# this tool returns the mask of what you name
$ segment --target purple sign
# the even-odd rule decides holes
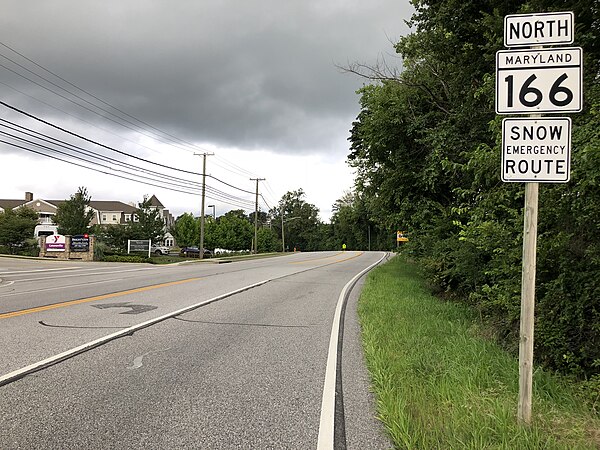
[[[46,237],[46,242],[45,246],[47,251],[65,251],[66,238],[62,235],[51,235]]]

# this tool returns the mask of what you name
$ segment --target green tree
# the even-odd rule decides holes
[[[71,196],[69,200],[66,200],[58,205],[56,214],[53,220],[57,223],[59,234],[70,235],[77,235],[87,233],[89,230],[90,222],[94,216],[94,212],[90,207],[91,196],[90,198],[85,187],[79,187],[77,192]]]
[[[33,238],[35,227],[38,221],[38,215],[36,211],[26,207],[20,207],[15,210],[9,209],[0,213],[0,245],[6,246],[11,254],[16,252],[18,248],[22,247],[24,243]]]
[[[215,248],[224,248],[230,250],[249,250],[254,236],[254,229],[248,218],[245,214],[243,210],[232,210],[217,219],[214,229],[214,233],[211,229],[211,240]]]
[[[349,162],[356,170],[356,193],[364,204],[367,219],[380,230],[408,230],[411,240],[406,249],[421,261],[436,289],[470,303],[495,329],[502,342],[514,350],[518,341],[522,231],[523,185],[500,182],[501,119],[494,114],[495,52],[502,48],[503,19],[506,14],[573,10],[576,18],[576,44],[583,47],[585,110],[573,117],[573,146],[571,183],[540,186],[538,273],[536,316],[536,358],[551,367],[579,375],[595,375],[600,371],[600,264],[600,180],[599,92],[597,77],[600,72],[600,45],[596,35],[600,24],[600,9],[594,0],[569,1],[555,0],[461,2],[457,0],[414,0],[415,13],[410,23],[414,32],[400,39],[395,48],[403,59],[403,73],[387,71],[385,63],[361,73],[374,82],[360,90],[360,112],[351,129]],[[341,205],[332,219],[333,235],[353,236],[352,222],[361,216],[355,206]],[[351,72],[362,72],[359,64],[348,68]]]
[[[292,250],[295,248],[302,251],[321,250],[326,247],[326,242],[323,241],[319,229],[320,222],[319,217],[319,209],[305,200],[306,195],[301,188],[295,191],[289,191],[280,199],[278,207],[271,210],[270,213],[272,219],[273,227],[278,233],[278,237],[281,238],[281,219],[282,213],[284,220],[284,236],[286,248]]]
[[[134,231],[130,224],[123,225],[113,224],[107,225],[95,225],[92,230],[92,233],[96,235],[98,240],[106,245],[112,252],[121,253],[126,252],[128,239],[129,240],[137,239]]]
[[[274,252],[281,251],[281,241],[277,237],[277,233],[270,228],[266,227],[258,228],[258,253],[269,252]]]
[[[199,225],[198,220],[194,217],[192,213],[185,213],[177,217],[171,231],[177,243],[177,245],[181,247],[198,245],[199,239]]]
[[[389,249],[391,242],[389,238],[385,240],[386,233],[377,226],[371,218],[372,214],[364,198],[354,192],[350,191],[344,194],[343,197],[337,200],[332,207],[331,229],[332,249],[340,249],[345,242],[348,250],[376,250]],[[380,239],[383,233],[385,239]]]
[[[164,239],[165,231],[165,224],[160,212],[157,208],[151,206],[149,198],[144,198],[144,200],[139,204],[135,214],[138,219],[133,221],[129,225],[133,231],[134,239],[148,239],[155,243],[160,242]]]

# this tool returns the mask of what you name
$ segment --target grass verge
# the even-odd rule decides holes
[[[363,343],[373,388],[376,395],[379,420],[383,422],[397,449],[600,449],[600,419],[583,406],[566,380],[540,369],[534,372],[533,421],[530,427],[520,426],[516,419],[518,395],[518,360],[479,336],[478,323],[467,308],[461,305],[441,301],[427,292],[417,268],[401,257],[397,257],[371,272],[361,294],[359,312],[363,333]]]

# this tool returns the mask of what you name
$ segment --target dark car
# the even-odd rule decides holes
[[[199,257],[200,252],[198,247],[182,247],[180,251],[180,256],[191,257]],[[212,252],[208,249],[204,249],[204,257],[208,257],[212,256]]]

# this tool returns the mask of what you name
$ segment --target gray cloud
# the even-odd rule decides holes
[[[55,0],[51,2],[28,2],[5,0],[0,18],[0,40],[81,87],[134,116],[187,140],[246,149],[263,148],[278,153],[321,153],[346,151],[342,146],[358,109],[355,91],[363,81],[339,73],[334,64],[349,61],[374,61],[380,52],[392,50],[386,35],[396,38],[408,31],[402,20],[410,15],[409,3],[386,0],[360,1],[346,0],[275,1],[134,1],[108,0],[101,2],[83,2],[79,0]],[[99,118],[60,99],[0,68],[0,79],[31,95],[93,122],[99,122]],[[24,108],[60,121],[65,116],[1,85],[2,95]],[[9,52],[0,47],[0,53],[10,56]],[[101,126],[115,128],[109,121]]]

